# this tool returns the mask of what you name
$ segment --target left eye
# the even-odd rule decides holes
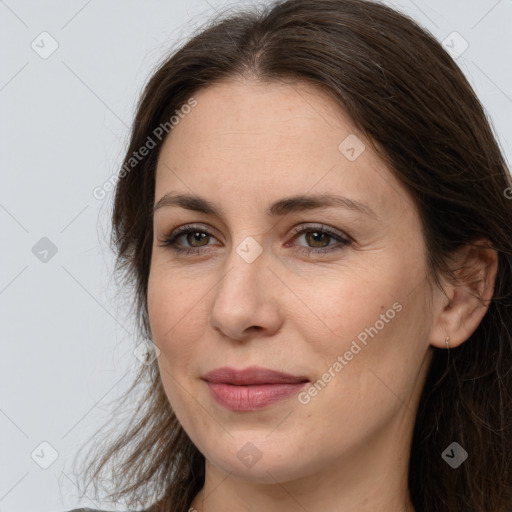
[[[309,253],[327,253],[342,249],[346,246],[350,245],[351,240],[341,234],[330,229],[329,228],[312,226],[304,228],[294,233],[294,239],[298,239],[304,237],[307,243],[312,245],[312,247],[303,247],[296,249],[300,252]],[[338,245],[334,244],[329,244],[329,239],[338,242]]]
[[[324,227],[313,226],[303,228],[292,233],[293,241],[303,237],[307,244],[313,245],[309,247],[301,247],[294,249],[302,253],[327,253],[339,250],[351,244],[351,240],[339,233]],[[184,226],[177,229],[161,241],[160,247],[167,247],[176,252],[186,254],[197,254],[204,251],[202,249],[213,244],[208,244],[210,239],[215,237],[201,227],[188,226]],[[177,243],[183,236],[190,247],[182,247]],[[339,243],[337,244],[329,244],[330,239]],[[286,246],[291,245],[287,242]]]

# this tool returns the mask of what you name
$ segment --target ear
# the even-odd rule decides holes
[[[474,244],[464,246],[454,257],[452,269],[457,280],[457,284],[446,280],[442,280],[446,296],[437,287],[435,291],[437,298],[434,302],[432,321],[433,322],[429,340],[431,345],[440,348],[446,348],[445,340],[448,335],[450,348],[457,347],[467,340],[477,328],[486,313],[494,292],[495,282],[498,266],[498,255],[487,239],[479,239]]]

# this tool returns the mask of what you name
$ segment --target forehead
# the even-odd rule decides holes
[[[336,102],[320,89],[304,83],[290,84],[277,82],[265,83],[254,81],[229,79],[199,90],[194,96],[198,104],[174,127],[165,144],[169,146],[176,146],[185,139],[192,140],[210,155],[220,156],[224,152],[244,152],[248,158],[264,159],[268,155],[272,159],[286,153],[289,158],[295,155],[311,155],[311,150],[318,150],[319,146],[337,152],[338,139],[344,134],[354,133],[355,129],[341,107]]]
[[[306,193],[339,193],[350,198],[370,203],[373,210],[389,210],[411,206],[411,201],[403,188],[355,127],[340,105],[321,89],[305,83],[266,83],[244,80],[225,80],[202,89],[193,95],[198,104],[175,125],[162,147],[157,168],[156,199],[170,191],[196,194],[214,199],[220,196],[227,205]]]

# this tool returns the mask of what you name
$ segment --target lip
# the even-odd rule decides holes
[[[215,401],[221,405],[233,411],[252,411],[264,408],[289,397],[297,393],[309,380],[304,376],[297,376],[261,367],[254,366],[240,370],[225,366],[208,372],[203,378],[206,382]]]
[[[235,385],[252,385],[275,384],[295,384],[309,380],[306,376],[297,376],[286,373],[280,372],[263,367],[253,366],[240,370],[228,366],[224,366],[211,371],[204,375],[203,379],[213,383],[219,383]]]

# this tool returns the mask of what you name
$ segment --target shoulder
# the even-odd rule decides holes
[[[81,508],[76,508],[78,509],[74,509],[66,511],[64,512],[113,512],[111,511],[103,510],[103,509]],[[153,508],[149,508],[151,509],[139,510],[132,510],[122,511],[125,512],[151,512],[157,509]]]
[[[86,508],[77,508],[79,509],[75,509],[67,511],[65,512],[111,512],[109,511],[96,509]],[[137,511],[140,512],[145,512],[143,511]],[[127,512],[129,512],[128,510]]]
[[[96,509],[86,508],[78,508],[80,509],[75,509],[67,511],[68,512],[110,512],[108,511]]]
[[[66,511],[67,512],[113,512],[111,511],[88,508],[76,508],[78,509],[74,509]],[[144,510],[140,510],[134,511],[136,510],[124,511],[127,512],[150,512],[154,510],[156,510],[152,508],[150,509]]]
[[[78,509],[74,509],[66,511],[64,512],[113,512],[111,511],[103,510],[103,509],[81,508],[76,508]],[[151,509],[143,510],[136,510],[122,511],[125,512],[151,512],[156,509],[152,508]]]

